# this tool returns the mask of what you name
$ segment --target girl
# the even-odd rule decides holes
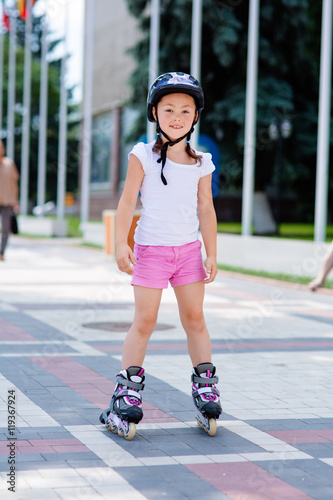
[[[132,276],[135,300],[135,311],[133,323],[124,341],[122,359],[122,370],[117,377],[117,384],[109,407],[99,418],[111,430],[131,440],[135,433],[135,426],[143,417],[140,391],[144,386],[144,371],[142,367],[149,339],[155,327],[163,289],[168,287],[169,282],[174,289],[179,309],[180,318],[187,336],[188,351],[193,365],[192,384],[192,396],[199,413],[198,422],[213,436],[216,431],[216,420],[222,412],[218,391],[215,386],[218,381],[211,359],[211,344],[203,313],[203,304],[205,285],[213,281],[217,274],[216,251],[216,216],[212,201],[211,184],[211,175],[215,168],[208,153],[200,153],[193,150],[189,143],[191,135],[204,107],[204,96],[200,83],[190,75],[183,73],[166,73],[157,78],[149,91],[147,112],[149,121],[157,124],[157,141],[149,144],[138,143],[129,154],[128,170],[123,192],[118,205],[116,227],[116,257],[118,269]],[[141,196],[142,215],[136,228],[134,254],[128,245],[127,240],[139,192]],[[199,223],[207,256],[204,269],[201,253],[201,243],[198,239]]]

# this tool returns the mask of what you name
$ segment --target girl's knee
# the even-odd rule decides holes
[[[205,326],[205,322],[203,312],[200,310],[196,311],[194,310],[190,310],[192,311],[188,311],[184,316],[183,314],[182,322],[186,330],[202,330]]]
[[[136,324],[138,331],[144,335],[152,333],[155,327],[157,320],[157,316],[153,313],[144,313],[146,314],[141,314],[136,320]]]

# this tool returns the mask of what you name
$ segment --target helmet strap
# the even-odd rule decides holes
[[[163,172],[163,170],[165,166],[167,155],[167,150],[169,146],[171,147],[180,142],[185,138],[189,141],[192,133],[194,129],[192,125],[191,130],[181,137],[174,141],[171,141],[170,139],[161,129],[158,122],[157,123],[157,132],[161,137],[161,133],[167,140],[168,141],[164,143],[162,147],[161,153],[161,157],[157,160],[157,163],[162,163],[161,172],[161,179],[164,185],[167,185],[167,182]]]

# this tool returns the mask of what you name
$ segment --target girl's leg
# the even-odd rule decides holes
[[[142,367],[145,356],[148,342],[156,324],[162,293],[162,289],[149,288],[138,286],[134,286],[135,306],[135,310],[134,319],[131,327],[127,334],[123,345],[122,362],[122,369],[127,369],[131,366],[135,366]]]
[[[324,286],[326,278],[329,273],[333,267],[333,252],[331,248],[326,254],[324,257],[320,270],[316,278],[312,281],[308,285],[311,291],[315,291],[320,287]]]
[[[206,325],[203,312],[203,305],[205,286],[203,280],[193,283],[176,287],[174,289],[178,304],[180,317],[184,329],[187,335],[188,350],[193,366],[196,366],[201,363],[206,363],[211,361],[211,340]]]

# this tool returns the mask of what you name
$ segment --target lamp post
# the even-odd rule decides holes
[[[289,120],[285,118],[278,118],[271,123],[268,129],[269,138],[273,141],[277,141],[277,151],[276,155],[277,173],[277,206],[276,213],[277,233],[279,233],[279,229],[281,220],[281,209],[282,189],[283,167],[283,139],[289,138],[292,132],[292,126]]]

